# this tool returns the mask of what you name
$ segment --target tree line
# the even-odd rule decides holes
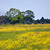
[[[12,8],[10,10],[6,12],[5,16],[1,15],[3,16],[0,16],[0,24],[34,24],[32,23],[36,24],[40,23],[44,24],[45,23],[50,23],[50,19],[44,19],[44,17],[43,17],[39,20],[40,19],[34,20],[35,16],[34,17],[34,12],[30,10],[27,10],[22,12],[18,9]]]

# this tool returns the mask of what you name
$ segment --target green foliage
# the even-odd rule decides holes
[[[34,15],[33,11],[29,10],[26,10],[25,12],[29,17],[33,17],[34,19]]]
[[[28,10],[21,12],[20,10],[13,8],[12,8],[8,11],[7,11],[5,16],[0,16],[0,24],[4,23],[5,24],[9,23],[14,24],[18,23],[27,24],[33,24],[31,23],[37,24],[42,23],[40,24],[50,23],[50,19],[44,19],[44,17],[43,17],[39,20],[40,19],[34,20],[35,16],[34,17],[34,12],[30,10]]]
[[[18,15],[14,17],[10,17],[9,20],[11,20],[11,24],[20,23],[23,19],[22,15]]]
[[[10,9],[10,10],[6,12],[6,16],[13,17],[19,14],[20,14],[20,10],[13,8]]]

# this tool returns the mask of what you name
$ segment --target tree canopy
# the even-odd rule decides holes
[[[42,23],[42,24],[46,23],[50,23],[50,19],[44,19],[44,17],[43,17],[39,20],[40,19],[34,20],[35,16],[34,17],[34,12],[31,10],[22,11],[22,12],[18,9],[14,8],[10,8],[10,10],[6,12],[6,15],[4,16],[0,16],[0,25],[1,23],[8,24],[6,23],[14,24],[19,23],[26,24],[30,24],[34,23],[35,24]]]
[[[6,12],[6,16],[13,17],[18,15],[19,13],[20,15],[20,10],[13,8],[10,9],[10,10]]]

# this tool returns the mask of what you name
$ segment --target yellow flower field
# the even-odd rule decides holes
[[[16,26],[12,25],[7,25],[5,26],[1,25],[0,28],[0,50],[50,50],[50,24],[34,24],[30,25],[24,24],[26,25],[20,24],[22,25],[19,24],[14,25]]]

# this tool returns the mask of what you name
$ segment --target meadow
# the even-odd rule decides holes
[[[13,25],[8,24],[6,25],[2,24],[1,26],[0,24],[0,50],[50,50],[50,24],[34,24],[30,25],[26,24],[22,25],[24,24],[15,24],[15,26]]]

